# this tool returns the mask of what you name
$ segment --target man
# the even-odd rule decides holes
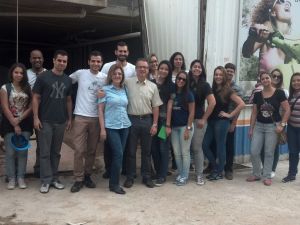
[[[238,114],[237,116],[233,118],[230,122],[230,127],[227,135],[226,146],[226,164],[224,169],[225,171],[225,178],[229,180],[233,180],[233,169],[234,151],[235,153],[234,145],[234,141],[235,129],[238,117]],[[241,89],[235,82],[234,80],[234,76],[236,71],[236,67],[235,65],[231,63],[226,63],[225,68],[227,73],[228,81],[229,82],[232,89],[236,92],[238,96],[242,98],[243,97]],[[234,105],[233,102],[231,102],[229,108],[229,112],[230,112],[234,109]]]
[[[30,58],[31,68],[27,70],[28,80],[29,83],[32,90],[37,77],[38,76],[43,72],[47,70],[44,68],[43,67],[44,60],[43,55],[41,51],[37,49],[30,51]],[[40,150],[37,132],[37,130],[35,130],[36,140],[36,159],[34,167],[34,175],[39,178],[40,172],[40,164],[39,160],[40,154]]]
[[[136,63],[136,72],[137,76],[124,80],[128,91],[128,113],[132,124],[129,135],[129,146],[127,154],[127,160],[126,164],[127,178],[124,184],[124,187],[129,188],[133,186],[136,167],[136,153],[138,141],[140,139],[141,149],[141,167],[143,182],[147,187],[151,188],[155,187],[151,179],[151,159],[150,157],[152,136],[157,133],[157,124],[159,112],[159,106],[162,105],[158,90],[156,85],[148,80],[147,79],[149,71],[149,66],[146,59],[138,59]]]
[[[69,76],[71,77],[73,83],[78,82],[78,86],[77,95],[74,113],[75,115],[73,126],[72,128],[75,148],[74,159],[74,170],[75,182],[71,189],[71,192],[78,192],[84,185],[89,188],[95,188],[96,186],[90,177],[91,175],[95,159],[95,155],[100,132],[99,128],[98,115],[97,92],[105,85],[107,75],[99,71],[103,63],[102,58],[102,54],[98,51],[92,51],[89,55],[88,64],[90,68],[78,70]]]
[[[112,65],[118,63],[122,65],[124,71],[125,77],[125,79],[136,76],[135,67],[135,66],[127,61],[128,56],[129,54],[128,45],[124,42],[118,42],[115,50],[116,60],[105,64],[104,65],[101,71],[102,72],[106,74],[107,74],[111,66]],[[104,154],[105,170],[106,170],[102,177],[106,179],[109,178],[111,162],[111,153],[110,148],[107,142],[105,140],[104,150]],[[127,144],[124,152],[124,156],[122,173],[124,174],[126,169],[125,170],[126,162],[126,153],[128,148],[128,144]]]
[[[64,189],[64,185],[58,180],[58,167],[60,159],[60,153],[65,129],[69,130],[71,126],[72,112],[72,101],[71,96],[72,80],[63,72],[66,68],[68,60],[68,55],[66,51],[62,50],[58,50],[54,53],[53,62],[53,68],[50,70],[45,72],[38,76],[33,88],[33,100],[32,100],[34,119],[34,126],[38,131],[38,136],[40,147],[40,175],[41,183],[40,193],[48,193],[50,185],[57,189]]]

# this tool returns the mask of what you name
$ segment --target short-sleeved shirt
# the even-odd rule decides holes
[[[82,69],[76,71],[72,74],[70,75],[70,79],[71,77],[73,83],[78,83],[78,87],[75,107],[74,114],[89,117],[98,117],[98,111],[97,96],[98,90],[100,90],[106,83],[107,75],[101,72],[99,72],[96,74],[92,74],[89,69]]]
[[[27,70],[28,82],[31,88],[32,89],[35,83],[36,79],[39,74],[35,73],[32,69],[29,69]],[[46,71],[46,69],[43,69],[42,72]]]
[[[289,101],[289,103],[291,107],[291,113],[288,122],[288,124],[293,126],[294,127],[300,127],[300,93],[295,93]]]
[[[216,102],[216,104],[213,110],[213,111],[209,117],[208,120],[229,120],[228,118],[224,117],[219,117],[220,112],[223,111],[227,113],[229,113],[229,106],[231,99],[230,101],[230,97],[233,93],[233,90],[229,90],[226,97],[225,95],[224,98],[221,98],[221,94],[219,91],[213,90],[214,95]]]
[[[167,81],[162,84],[157,84],[156,80],[154,79],[150,81],[154,82],[156,84],[159,92],[160,97],[163,103],[160,107],[159,110],[159,114],[161,118],[166,118],[167,110],[167,104],[170,98],[171,98],[171,94],[175,92],[175,84],[171,81]]]
[[[281,103],[287,99],[283,90],[279,89],[276,89],[274,93],[271,97],[267,98],[263,98],[262,92],[258,92],[254,94],[253,104],[256,104],[257,110],[257,121],[263,123],[273,123],[273,119],[276,123],[277,122],[281,121],[281,117],[279,111]]]
[[[128,62],[127,63],[125,67],[123,67],[125,78],[126,79],[133,77],[137,76],[136,75],[135,66],[132,64]],[[117,63],[115,62],[117,61],[113,61],[105,64],[104,65],[101,71],[102,72],[106,74],[108,74],[108,72],[111,66]]]
[[[46,71],[38,76],[33,89],[33,93],[39,94],[41,98],[39,106],[39,119],[44,122],[60,123],[64,123],[68,119],[67,106],[67,96],[71,96],[72,84],[71,78],[69,78],[66,74],[60,75],[56,75],[51,71]]]
[[[148,80],[141,82],[136,78],[138,77],[134,77],[126,80],[125,79],[125,84],[127,88],[128,92],[128,98],[129,102],[128,107],[128,114],[133,115],[143,115],[152,114],[152,111],[153,107],[158,107],[163,104],[160,98],[157,86],[152,82]]]
[[[105,103],[105,110],[104,114],[105,126],[106,128],[115,129],[120,129],[127,128],[131,126],[131,123],[128,117],[127,110],[128,101],[127,96],[127,92],[124,88],[118,89],[116,88],[112,85],[107,85],[109,86],[104,86],[103,89],[105,92],[105,97],[98,99],[98,103]]]
[[[238,96],[242,99],[243,99],[243,94],[241,88],[233,81],[232,81],[230,86],[231,86],[232,89],[237,95]],[[229,112],[231,112],[235,109],[236,105],[235,102],[231,101],[230,100],[229,107]]]
[[[171,99],[172,97],[173,103],[172,110],[172,114],[171,123],[172,127],[187,126],[189,114],[189,109],[188,104],[193,102],[195,101],[194,96],[190,90],[189,92],[185,94],[183,93],[173,93]]]
[[[212,94],[212,90],[208,82],[199,80],[197,83],[196,81],[190,82],[190,89],[192,92],[194,96],[195,100],[195,119],[200,119],[203,117],[205,109],[205,101],[208,95]]]

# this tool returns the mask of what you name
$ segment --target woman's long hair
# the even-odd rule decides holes
[[[163,83],[163,84],[168,82],[172,82],[172,67],[169,61],[167,60],[163,60],[159,63],[158,68],[159,71],[160,66],[164,64],[167,65],[169,72],[168,70],[168,74],[166,78]]]
[[[181,92],[184,97],[183,100],[183,106],[188,108],[187,104],[188,100],[189,88],[189,79],[188,74],[184,71],[183,70],[179,72],[176,76],[175,85],[175,89],[176,93],[178,93],[177,78],[178,78],[180,74],[184,74],[186,78],[185,85],[182,87]]]
[[[192,82],[194,80],[192,72],[192,66],[193,68],[194,64],[199,63],[202,69],[202,71],[199,77],[199,80],[204,81],[206,81],[207,77],[206,72],[206,70],[202,62],[200,61],[202,60],[196,59],[192,61],[190,65],[189,76],[190,82]]]
[[[122,74],[122,79],[120,85],[121,89],[123,87],[125,78],[124,71],[121,65],[117,64],[115,64],[111,66],[108,72],[107,79],[107,83],[108,85],[112,84],[112,77],[114,72],[118,69],[120,69]]]
[[[177,55],[180,55],[182,58],[183,62],[181,68],[181,70],[184,70],[182,71],[186,70],[185,58],[184,57],[182,53],[180,52],[176,52],[172,54],[169,61],[170,61],[170,62],[172,66],[172,70],[173,70],[175,69],[174,60]]]
[[[294,95],[295,91],[293,87],[292,86],[292,81],[295,76],[300,76],[300,72],[297,72],[295,73],[291,76],[289,88],[289,95],[288,100],[290,101],[293,97],[294,99]]]
[[[227,102],[228,100],[229,95],[232,91],[232,90],[228,81],[227,73],[225,68],[223,66],[219,66],[214,69],[214,77],[217,70],[220,70],[222,72],[223,76],[223,80],[220,86],[219,87],[215,81],[215,78],[213,78],[213,82],[212,87],[214,94],[218,94],[223,102]]]
[[[272,70],[271,75],[272,75],[272,77],[274,72],[278,72],[280,75],[280,82],[274,86],[276,89],[284,87],[283,86],[283,72],[282,74],[281,70],[277,69],[273,69],[275,70]],[[273,80],[273,77],[272,78]]]

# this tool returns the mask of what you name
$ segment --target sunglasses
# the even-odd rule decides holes
[[[178,80],[176,81],[184,81],[185,83],[186,79],[186,78],[179,77],[175,78]]]
[[[279,79],[277,80],[282,79],[281,75],[272,75],[273,80],[274,79]]]
[[[274,8],[276,4],[280,4],[281,5],[282,4],[289,3],[291,7],[291,2],[288,0],[275,0],[273,5],[272,10]]]

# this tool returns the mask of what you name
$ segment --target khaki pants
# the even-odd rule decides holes
[[[80,116],[76,115],[74,121],[72,128],[74,147],[75,152],[74,155],[74,175],[76,181],[83,181],[85,175],[91,175],[95,159],[96,150],[98,141],[100,136],[100,130],[99,126],[98,117],[88,117]]]

